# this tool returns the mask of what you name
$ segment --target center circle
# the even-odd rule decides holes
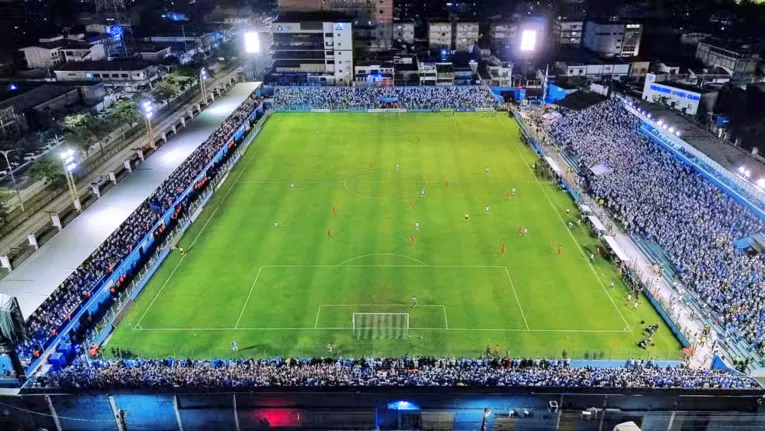
[[[397,199],[417,196],[426,188],[428,183],[426,178],[418,172],[406,169],[384,168],[367,168],[351,174],[345,178],[344,183],[345,188],[351,193],[360,197],[372,199]]]

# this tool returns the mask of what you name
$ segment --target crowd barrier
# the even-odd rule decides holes
[[[203,179],[210,168],[224,157],[228,151],[230,144],[241,139],[250,127],[250,122],[255,121],[258,111],[262,112],[262,104],[253,108],[251,113],[233,133],[228,144],[222,146],[220,150],[216,153],[190,184],[174,201],[132,250],[119,264],[115,265],[114,270],[95,283],[90,299],[74,313],[62,330],[58,332],[56,336],[46,342],[43,350],[55,349],[64,337],[81,326],[80,318],[87,312],[94,316],[104,308],[106,303],[112,299],[111,289],[123,275],[133,273],[141,262],[146,260],[145,254],[152,252],[155,245],[154,233],[160,226],[169,224],[177,207],[192,192],[194,185]],[[27,369],[27,373],[33,370],[47,357],[43,355],[33,360]]]

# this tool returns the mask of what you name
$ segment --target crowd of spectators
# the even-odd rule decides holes
[[[54,337],[71,318],[81,304],[88,300],[100,281],[112,273],[116,267],[132,250],[135,245],[143,238],[182,192],[190,185],[221,147],[228,142],[236,130],[252,112],[261,99],[253,93],[161,184],[149,198],[140,205],[98,249],[57,288],[27,320],[27,340],[18,347],[20,357],[27,363],[35,357],[40,355],[47,342]]]
[[[611,171],[603,175],[583,174],[585,185],[614,212],[629,231],[654,241],[664,250],[682,282],[695,291],[710,309],[720,326],[730,328],[730,332],[749,341],[761,351],[765,351],[765,262],[761,255],[749,255],[736,247],[734,241],[765,230],[765,223],[667,151],[637,133],[638,120],[624,109],[621,101],[613,99],[584,110],[566,115],[549,128],[550,136],[578,159],[583,170],[603,163]]]
[[[137,359],[117,361],[97,360],[76,361],[72,366],[34,379],[31,387],[44,388],[88,389],[153,388],[240,388],[305,386],[309,387],[420,386],[563,387],[720,389],[738,389],[761,388],[757,380],[725,370],[695,370],[679,367],[659,367],[650,362],[632,361],[619,368],[571,367],[569,360],[512,359],[507,358],[485,359],[449,359],[425,357],[413,358],[280,359],[212,360],[145,360]]]
[[[282,110],[309,109],[358,110],[389,108],[417,109],[422,110],[496,108],[498,101],[487,86],[421,86],[419,87],[274,87],[275,109]]]

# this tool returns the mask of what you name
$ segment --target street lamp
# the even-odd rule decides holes
[[[202,68],[200,72],[200,86],[203,97],[204,103],[207,104],[206,86],[205,82],[209,77],[208,73],[205,68]]]
[[[74,159],[74,150],[69,149],[61,152],[60,155],[64,169],[64,173],[66,178],[69,191],[74,206],[77,211],[81,211],[81,204],[76,192],[76,185],[71,172],[76,168],[77,165]]]
[[[0,152],[5,158],[11,177],[12,183],[19,201],[20,207],[23,213],[25,211],[24,205],[13,173],[13,168],[10,164],[8,154],[15,150],[5,150]]]
[[[144,113],[145,125],[146,123],[149,144],[154,150],[156,148],[153,134],[153,130],[151,120],[153,116],[153,107],[151,101],[147,100],[142,103],[141,107]]]
[[[258,33],[253,31],[249,31],[244,33],[244,40],[245,52],[251,55],[253,72],[253,80],[257,79],[256,78],[257,72],[257,65],[256,58],[257,54],[261,51],[260,43]]]

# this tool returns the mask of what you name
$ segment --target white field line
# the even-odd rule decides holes
[[[220,207],[236,184],[237,184],[243,173],[249,165],[249,162],[253,159],[248,159],[244,166],[242,168],[233,184],[229,188],[216,206],[213,212],[198,233],[190,245],[188,250],[190,251],[215,215]],[[164,283],[140,318],[136,325],[140,325],[141,322],[170,280],[182,262],[185,258],[185,254],[178,262],[169,276]]]
[[[442,306],[443,308],[444,317],[445,321],[445,329],[448,330],[449,328],[448,324],[448,320],[446,310],[446,306]]]
[[[389,256],[400,257],[412,260],[420,264],[420,266],[429,266],[426,263],[418,259],[409,256],[393,253],[371,253],[350,258],[336,265],[338,266],[342,266],[347,263],[355,260],[360,259],[367,257],[378,256]]]
[[[507,275],[509,281],[516,301],[518,306],[525,325],[527,330],[531,329],[530,328],[529,326],[519,299],[515,288],[514,283],[510,275],[508,268],[505,265],[505,271]]]
[[[321,309],[322,305],[320,305],[317,307],[317,311],[314,328],[315,330],[318,326],[318,325],[320,314]]]
[[[343,184],[345,180],[307,180],[303,181],[242,181],[237,184],[267,185],[314,184]],[[507,184],[508,180],[451,180],[450,178],[449,183],[453,184],[465,183],[469,184]],[[420,183],[423,181],[391,180],[365,180],[363,181],[352,181],[355,183],[400,183],[404,184],[411,183]],[[513,183],[534,183],[535,181],[526,180],[516,181],[514,179]]]
[[[235,328],[238,327],[241,320],[243,316],[244,312],[252,294],[254,287],[258,280],[263,267],[260,267],[253,282],[250,287],[248,295],[245,301],[236,323]],[[317,318],[318,320],[318,316],[317,314]]]
[[[505,266],[499,265],[446,265],[400,264],[343,264],[342,267],[414,267],[421,268],[425,267],[432,268],[495,268],[500,269],[505,268]],[[283,264],[279,265],[263,265],[262,268],[284,268],[319,267],[336,268],[340,265],[334,264]]]
[[[455,132],[459,134],[459,130],[456,122],[455,117],[453,114],[452,116],[450,116],[454,125],[455,131]]]
[[[174,332],[220,331],[301,331],[324,330],[352,330],[352,327],[233,327],[229,328],[153,328],[133,329],[137,331]],[[483,332],[530,332],[571,333],[623,333],[628,331],[622,330],[599,330],[595,329],[591,330],[583,329],[535,329],[513,328],[456,328],[434,327],[410,327],[409,330],[446,331]]]
[[[406,307],[413,308],[411,304],[323,304],[319,307],[369,307],[373,306],[384,307]],[[444,305],[438,304],[418,304],[417,307],[445,307]]]
[[[571,230],[566,228],[567,232],[573,241],[579,251],[590,268],[596,279],[601,286],[607,296],[627,327],[632,328],[624,316],[614,300],[609,293],[605,285],[597,274],[595,269],[584,252],[581,246],[571,232]],[[554,211],[565,227],[566,223],[558,210],[555,206],[545,189],[534,173],[514,139],[511,139],[521,158],[531,172],[532,176],[535,178],[538,185],[543,192]],[[509,137],[512,138],[511,134],[505,127],[498,117],[497,118],[502,128]]]

